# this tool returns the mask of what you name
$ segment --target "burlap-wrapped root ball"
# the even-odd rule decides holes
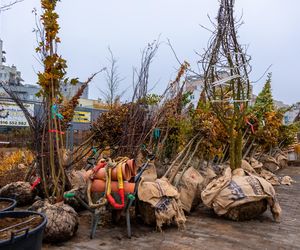
[[[74,209],[68,205],[61,202],[53,205],[46,201],[38,201],[34,203],[30,209],[45,214],[47,218],[47,224],[44,233],[44,241],[54,243],[66,241],[73,237],[77,231],[78,227],[78,215]]]
[[[151,204],[138,200],[137,207],[138,213],[141,217],[143,221],[146,225],[150,225],[152,226],[156,225],[155,209],[151,206]]]
[[[16,199],[17,203],[18,206],[22,206],[32,204],[33,200],[34,202],[35,193],[32,189],[30,184],[31,183],[27,182],[17,181],[19,182],[15,182],[8,184],[0,189],[0,196],[3,197]]]
[[[267,210],[267,207],[268,203],[266,199],[263,199],[263,200],[251,202],[235,207],[228,211],[224,216],[225,218],[236,221],[243,221],[250,220],[256,218],[262,214]]]

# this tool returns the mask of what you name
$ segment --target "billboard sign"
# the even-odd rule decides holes
[[[74,124],[75,123],[90,123],[91,121],[91,112],[79,111],[75,111],[73,119]]]
[[[13,127],[28,127],[29,125],[23,112],[16,103],[7,101],[0,101],[0,126]],[[31,115],[34,115],[34,104],[24,103],[23,102],[24,107],[28,110]]]

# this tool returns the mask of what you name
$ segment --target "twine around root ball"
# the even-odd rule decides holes
[[[77,231],[78,227],[78,215],[73,208],[66,204],[62,203],[57,203],[53,205],[46,201],[39,201],[32,205],[31,210],[37,211],[45,214],[47,218],[47,224],[44,233],[44,242],[55,243],[66,241],[70,239],[74,236]]]
[[[0,189],[0,196],[3,197],[15,199],[17,202],[17,206],[23,206],[31,204],[33,201],[35,196],[35,192],[33,191],[29,182],[25,182],[19,181],[8,184]]]

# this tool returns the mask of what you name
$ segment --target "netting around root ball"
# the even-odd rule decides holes
[[[17,181],[19,182],[15,182],[8,184],[0,189],[0,196],[3,197],[9,198],[16,199],[17,203],[18,206],[22,206],[32,204],[33,200],[34,200],[35,194],[32,190],[31,186],[29,182],[25,182]]]
[[[45,214],[47,218],[47,224],[44,233],[44,241],[53,243],[62,242],[68,240],[74,236],[77,231],[78,227],[78,215],[73,208],[66,204],[62,203],[58,203],[53,205],[47,202],[42,201],[38,201],[34,203],[30,209],[35,211],[40,212]]]

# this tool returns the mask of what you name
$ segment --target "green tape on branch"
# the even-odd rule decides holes
[[[68,199],[69,198],[74,198],[75,197],[75,193],[66,193],[65,195],[64,193],[64,198]]]
[[[53,106],[52,104],[51,111],[52,115],[52,119],[54,119],[56,116],[59,120],[63,120],[64,118],[64,116],[58,112],[58,107],[55,103]]]
[[[129,200],[135,200],[135,196],[132,194],[128,194],[127,197]]]
[[[157,139],[155,140],[159,139],[161,132],[159,128],[155,128],[153,132],[153,135],[154,139]]]

